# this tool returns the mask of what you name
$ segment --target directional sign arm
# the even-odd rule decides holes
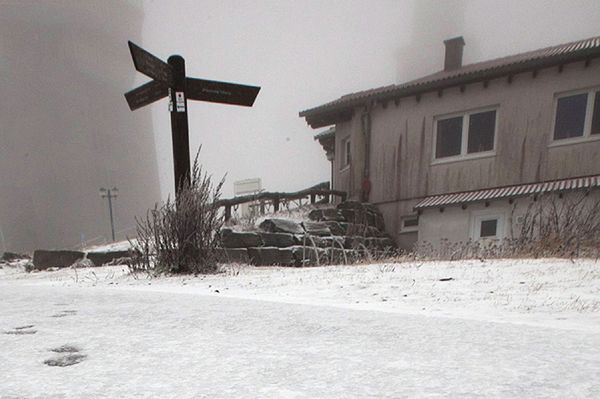
[[[260,87],[251,86],[215,81],[191,78],[186,78],[186,88],[185,90],[187,99],[195,100],[245,106],[252,106],[260,90]]]
[[[156,81],[151,81],[143,85],[126,93],[125,96],[129,106],[132,111],[159,100],[168,95],[168,89],[166,85]]]
[[[173,82],[173,75],[171,66],[152,54],[129,41],[129,47],[134,64],[136,70],[168,86],[171,86]]]

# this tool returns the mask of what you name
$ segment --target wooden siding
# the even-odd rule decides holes
[[[390,220],[388,231],[395,236],[398,230],[398,218],[412,212],[412,206],[421,198],[431,195],[595,174],[600,173],[600,140],[554,146],[551,143],[556,94],[579,89],[600,87],[600,60],[594,60],[589,66],[579,63],[566,65],[560,73],[556,67],[537,72],[535,79],[530,72],[514,76],[511,82],[506,78],[490,81],[486,87],[481,83],[466,86],[464,92],[457,88],[445,90],[441,97],[436,93],[424,94],[418,102],[415,97],[405,98],[398,103],[376,104],[371,110],[371,147],[370,178],[372,185],[370,202],[378,204]],[[441,115],[473,110],[491,106],[497,106],[497,121],[495,155],[486,157],[439,163],[433,163],[434,117]],[[338,150],[342,138],[350,134],[352,141],[352,163],[349,169],[340,172],[340,151],[336,151],[335,173],[336,189],[348,191],[350,198],[359,198],[364,164],[364,136],[361,129],[360,115],[365,109],[357,107],[352,120],[336,125],[336,146]]]

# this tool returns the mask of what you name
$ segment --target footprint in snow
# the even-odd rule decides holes
[[[63,310],[65,311],[61,311],[51,316],[52,317],[57,318],[64,317],[77,314],[77,311],[75,310]]]
[[[78,352],[81,350],[77,347],[72,345],[63,345],[56,348],[50,349],[50,351],[61,354],[51,358],[44,361],[44,365],[45,364],[51,367],[66,367],[74,365],[79,363],[83,361],[87,356]]]
[[[25,326],[16,327],[12,330],[5,331],[4,333],[10,335],[31,335],[37,333],[37,330],[33,329],[34,325],[23,325]]]

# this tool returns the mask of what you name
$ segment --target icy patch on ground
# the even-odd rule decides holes
[[[597,330],[600,325],[600,262],[589,260],[544,259],[540,260],[510,260],[390,263],[350,266],[330,266],[307,268],[258,267],[236,264],[224,266],[222,273],[216,275],[152,278],[146,274],[131,275],[124,266],[83,269],[65,269],[53,272],[23,273],[0,276],[0,283],[18,280],[25,284],[38,284],[58,286],[94,286],[203,295],[213,295],[322,306],[332,306],[397,313],[421,314],[492,321],[514,322],[568,329]]]

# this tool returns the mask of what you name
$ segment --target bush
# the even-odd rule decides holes
[[[133,252],[129,266],[132,271],[143,271],[162,273],[212,273],[217,271],[217,260],[218,234],[223,222],[219,214],[219,207],[214,204],[220,197],[224,178],[214,187],[210,176],[203,172],[198,162],[198,152],[194,161],[189,182],[184,182],[175,201],[169,199],[162,205],[155,205],[154,209],[148,211],[145,218],[136,218],[137,240],[130,240]]]

